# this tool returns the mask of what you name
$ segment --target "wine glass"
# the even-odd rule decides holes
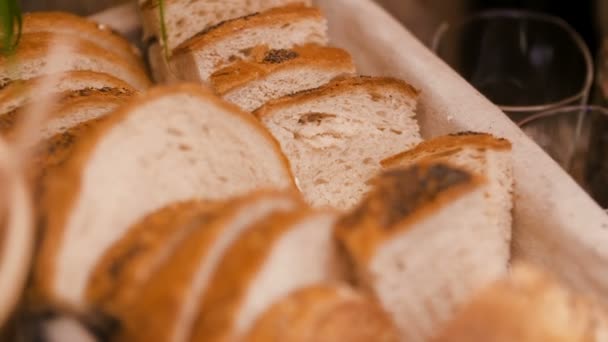
[[[523,131],[536,142],[576,180],[603,208],[608,208],[608,108],[599,106],[570,106],[550,110],[527,118],[519,123]]]
[[[534,12],[517,10],[493,10],[478,13],[454,23],[443,23],[438,29],[433,40],[432,49],[465,79],[496,104],[516,122],[534,114],[569,105],[586,105],[593,79],[593,62],[589,51],[583,40],[569,25],[559,18]]]

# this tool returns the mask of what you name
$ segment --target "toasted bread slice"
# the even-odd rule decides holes
[[[360,294],[345,286],[337,285],[316,285],[293,292],[276,303],[259,318],[244,340],[252,342],[279,342],[283,341],[298,342],[329,342],[340,341],[359,342],[376,341],[380,342],[399,341],[398,334],[390,319],[375,301]]]
[[[238,0],[206,1],[168,0],[165,3],[165,24],[167,35],[168,48],[171,50],[202,31],[220,23],[240,17],[268,10],[275,7],[280,7],[291,4],[300,3],[311,6],[312,0],[250,0],[246,1]],[[144,29],[144,39],[161,38],[159,0],[147,0],[140,5]]]
[[[207,83],[211,74],[222,67],[238,59],[249,59],[252,51],[259,46],[266,46],[271,49],[286,49],[310,43],[324,45],[328,42],[326,20],[318,9],[295,5],[277,8],[264,12],[247,16],[218,24],[203,31],[181,44],[173,51],[170,61],[170,66],[177,74],[180,79]]]
[[[74,310],[86,310],[85,293],[87,282],[94,268],[108,248],[121,239],[133,224],[146,215],[171,203],[194,199],[216,200],[239,195],[261,188],[294,189],[295,185],[287,162],[277,144],[255,119],[196,85],[183,84],[170,87],[154,89],[122,108],[101,125],[78,141],[69,159],[44,179],[41,212],[45,237],[39,255],[35,277],[35,283],[41,301]]]
[[[400,331],[402,340],[424,341],[433,336],[477,290],[481,289],[505,274],[509,259],[495,250],[505,245],[504,236],[491,226],[493,222],[486,209],[487,204],[484,185],[487,181],[482,177],[448,165],[433,163],[429,164],[421,163],[406,169],[392,169],[383,173],[373,181],[375,186],[359,206],[338,222],[337,236],[354,268],[357,283],[374,294],[390,314]]]
[[[124,81],[110,75],[103,73],[81,70],[83,71],[71,71],[65,72],[55,75],[43,76],[34,78],[27,80],[16,80],[7,84],[4,88],[0,89],[0,115],[11,111],[25,105],[34,98],[39,99],[45,96],[57,93],[87,89],[95,89],[108,88],[125,89],[133,92],[137,91]],[[50,80],[50,85],[45,83]]]
[[[141,66],[128,62],[115,54],[98,46],[88,40],[78,39],[72,35],[44,32],[23,34],[15,53],[9,57],[0,56],[0,85],[4,85],[14,80],[25,80],[48,74],[67,71],[84,70],[99,72],[108,74],[126,82],[134,88],[140,90],[148,88],[151,83],[144,70]],[[57,46],[64,46],[68,47],[65,54],[57,65],[46,65],[49,55]]]
[[[70,35],[78,39],[86,40],[122,58],[129,63],[143,67],[143,60],[140,51],[123,37],[116,33],[106,26],[67,12],[33,12],[24,14],[22,29],[23,34],[46,32]]]
[[[368,189],[366,182],[381,169],[380,161],[420,142],[421,138],[418,125],[415,119],[418,92],[408,84],[398,79],[376,77],[355,77],[337,80],[319,88],[294,94],[269,102],[254,113],[278,140],[290,161],[306,199],[315,206],[331,206],[347,210],[357,203]]]
[[[487,207],[488,215],[494,219],[488,229],[496,229],[496,233],[504,236],[504,245],[494,251],[502,254],[502,259],[510,259],[512,224],[513,195],[514,187],[511,143],[507,140],[495,137],[489,134],[469,132],[464,132],[440,137],[423,142],[412,149],[401,153],[382,161],[382,165],[386,168],[395,167],[407,167],[422,161],[445,162],[481,176],[487,179],[486,197],[489,205]]]
[[[518,341],[522,342],[545,341],[606,341],[608,337],[608,317],[605,312],[588,298],[567,289],[550,276],[529,265],[521,264],[514,267],[510,276],[497,282],[476,294],[474,298],[443,330],[433,341],[444,342]]]
[[[298,46],[291,49],[265,50],[250,61],[242,60],[234,63],[212,74],[210,81],[214,90],[225,99],[237,105],[247,111],[253,111],[268,101],[305,90],[317,88],[328,83],[334,78],[354,75],[356,70],[351,57],[347,52],[341,49],[310,44],[303,46]]]
[[[154,281],[149,281],[139,291],[139,295],[130,303],[121,302],[116,313],[123,323],[122,328],[117,338],[120,341],[147,340],[164,341],[186,341],[190,335],[199,311],[201,298],[208,288],[213,286],[214,274],[221,271],[221,262],[227,250],[258,221],[263,221],[270,215],[301,210],[303,203],[299,198],[288,194],[261,193],[251,195],[227,204],[224,210],[213,214],[213,221],[207,221],[204,227],[197,229],[175,249],[174,253],[165,261],[153,276]],[[149,315],[150,310],[156,315]]]

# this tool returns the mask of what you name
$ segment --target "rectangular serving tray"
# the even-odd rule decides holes
[[[561,168],[498,109],[430,51],[393,17],[371,0],[317,0],[317,5],[321,7],[329,21],[331,44],[344,48],[352,54],[361,74],[391,76],[404,79],[422,91],[418,113],[418,117],[425,138],[461,131],[488,132],[509,139],[514,145],[515,200],[513,244],[513,259],[536,262],[553,272],[575,288],[594,296],[608,306],[608,216]],[[132,38],[139,27],[139,19],[134,4],[128,4],[99,13],[93,17]]]

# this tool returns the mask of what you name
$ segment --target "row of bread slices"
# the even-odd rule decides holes
[[[208,85],[217,95],[254,114],[279,142],[288,159],[306,200],[314,206],[329,206],[346,209],[356,204],[369,187],[364,183],[377,172],[381,160],[413,146],[421,141],[420,130],[414,117],[418,91],[405,82],[394,78],[355,76],[356,70],[351,56],[344,50],[328,46],[327,21],[319,9],[301,1],[239,1],[217,2],[176,0],[166,2],[166,22],[170,54],[167,60],[158,45],[153,45],[150,52],[152,69],[158,73],[172,76],[172,80],[192,81]],[[154,15],[158,10],[153,1],[142,5],[144,26],[151,35],[159,24]]]
[[[468,133],[437,138],[383,162],[387,170],[371,181],[371,191],[350,212],[310,208],[299,195],[286,162],[274,141],[255,119],[197,86],[178,85],[148,91],[76,140],[69,158],[45,173],[39,210],[42,238],[26,308],[30,317],[46,320],[44,330],[57,341],[79,341],[89,334],[115,341],[372,341],[425,340],[433,338],[443,341],[502,338],[506,340],[584,340],[603,331],[604,317],[590,304],[526,268],[484,291],[487,286],[507,273],[510,230],[504,224],[504,209],[510,206],[509,191],[508,163],[510,143],[487,135]],[[88,332],[66,325],[66,314],[87,328]]]

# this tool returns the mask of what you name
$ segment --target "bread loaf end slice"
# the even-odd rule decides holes
[[[518,341],[524,342],[541,341],[606,341],[608,337],[608,317],[605,311],[590,299],[567,289],[554,279],[537,268],[526,264],[519,264],[513,267],[511,274],[479,292],[447,326],[434,341],[439,342]]]
[[[368,341],[395,342],[399,341],[398,334],[396,329],[387,315],[373,299],[366,297],[343,285],[315,285],[291,293],[286,297],[277,302],[260,317],[246,336],[245,340],[252,342],[263,342],[280,341],[303,342],[309,341],[324,342],[337,341],[364,342]]]

